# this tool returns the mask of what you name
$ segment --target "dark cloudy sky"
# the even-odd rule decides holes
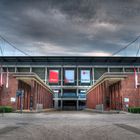
[[[140,0],[0,0],[0,35],[4,37],[18,48],[26,52],[31,55],[82,55],[86,56],[105,55],[110,55],[123,47],[140,35]],[[136,55],[138,46],[136,42],[135,45],[133,45],[118,55]],[[14,50],[5,44],[3,48],[3,54],[13,55]]]

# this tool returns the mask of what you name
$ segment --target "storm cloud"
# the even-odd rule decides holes
[[[30,55],[77,55],[84,55],[88,56],[103,55],[111,55],[115,52],[122,48],[130,42],[140,35],[140,1],[138,0],[74,0],[0,0],[0,35],[4,37],[21,50],[26,52]],[[137,43],[136,43],[130,47],[126,50],[118,55],[136,55],[138,47]],[[11,48],[11,56],[13,50]],[[8,50],[2,49],[6,52]]]

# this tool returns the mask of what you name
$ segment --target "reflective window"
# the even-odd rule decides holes
[[[32,70],[32,72],[36,73],[42,80],[45,80],[45,68],[41,68],[33,67]]]
[[[108,72],[107,68],[94,68],[94,79],[95,81],[99,79],[104,73]]]

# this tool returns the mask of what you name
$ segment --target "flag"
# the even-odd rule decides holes
[[[135,80],[135,88],[137,88],[138,82],[138,77],[137,73],[136,68],[134,68],[134,72]]]
[[[3,72],[2,67],[1,65],[0,72],[1,72],[0,75],[0,86],[4,85],[3,84]]]
[[[6,88],[10,87],[9,86],[9,74],[8,69],[7,67],[6,79]]]
[[[65,83],[74,83],[74,70],[65,70]]]
[[[90,83],[90,70],[81,70],[81,83]]]
[[[57,70],[50,70],[49,73],[49,83],[58,83],[59,81],[59,71]]]

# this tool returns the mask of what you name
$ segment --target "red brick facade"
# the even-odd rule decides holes
[[[114,75],[104,78],[104,75],[100,80],[94,87],[93,85],[89,91],[88,89],[87,96],[87,103],[86,101],[87,108],[95,109],[97,105],[101,105],[102,104],[104,108],[104,110],[111,110],[109,109],[118,110],[126,110],[126,107],[136,107],[140,106],[140,88],[139,84],[137,88],[135,88],[135,78],[134,74],[126,74],[124,75],[119,75],[120,79],[116,76],[118,75]],[[138,74],[138,80],[140,83],[140,74]]]
[[[41,105],[43,109],[52,108],[53,106],[53,95],[51,89],[46,85],[38,79],[39,78],[35,75],[30,75],[30,73],[25,75],[11,74],[9,74],[8,87],[7,89],[6,86],[6,73],[4,73],[3,76],[3,84],[0,88],[0,105],[5,105],[12,106],[16,111],[16,109],[20,109],[21,105],[21,96],[16,96],[17,89],[18,90],[22,90],[24,91],[24,95],[22,99],[23,107],[23,109],[28,110],[32,109],[35,110],[36,110],[38,105]],[[16,102],[12,102],[11,100],[12,96],[14,98],[16,98]]]
[[[6,88],[6,73],[4,73],[3,76],[3,83],[0,87],[0,105],[7,106],[5,105],[11,106],[15,108],[16,108],[16,103],[15,102],[11,102],[11,97],[16,97],[16,92],[18,88],[18,82],[15,77],[14,77],[11,75],[9,75],[8,86],[8,88]]]

